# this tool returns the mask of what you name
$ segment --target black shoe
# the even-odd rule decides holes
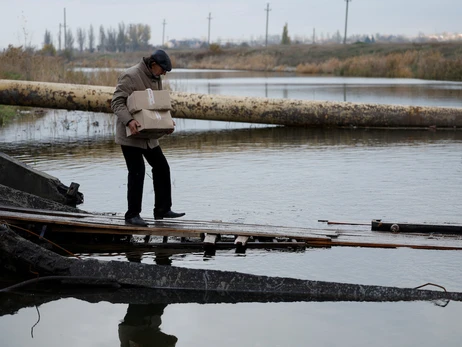
[[[148,223],[138,215],[137,216],[127,219],[125,219],[125,223],[131,225],[140,226],[144,227],[148,226]]]
[[[177,213],[170,210],[165,213],[159,214],[161,213],[155,214],[154,215],[154,219],[157,220],[163,219],[166,218],[177,218],[181,217],[185,215],[185,213]]]

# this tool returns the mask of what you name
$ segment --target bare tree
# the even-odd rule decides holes
[[[71,52],[73,51],[74,44],[75,42],[74,37],[72,33],[71,29],[68,29],[66,35],[65,49]]]
[[[138,26],[134,24],[129,24],[128,31],[128,35],[130,42],[131,49],[134,51],[138,49],[140,45],[140,42],[138,34]]]
[[[52,37],[50,31],[46,30],[45,29],[44,40],[43,44],[44,46],[48,45],[52,45]]]
[[[106,36],[105,31],[103,26],[101,24],[100,29],[99,38],[99,42],[98,51],[104,51],[106,47]]]
[[[126,50],[127,39],[126,32],[125,24],[122,22],[123,23],[119,23],[118,29],[119,27],[117,38],[117,45],[118,51],[123,52],[127,51]]]
[[[151,38],[151,29],[149,25],[142,25],[141,23],[140,32],[140,40],[142,45],[146,47],[149,45],[149,41]]]
[[[91,54],[92,53],[93,53],[95,49],[94,44],[95,46],[95,37],[94,32],[93,25],[90,25],[89,31],[88,34],[88,48]]]
[[[292,44],[291,43],[291,40],[288,33],[288,24],[286,23],[283,28],[283,30],[281,44],[288,45]]]
[[[81,28],[77,28],[77,41],[79,48],[80,52],[83,52],[84,47],[86,39],[86,34],[85,30]]]
[[[46,30],[44,36],[44,40],[42,50],[41,49],[42,54],[53,56],[56,54],[56,50],[54,46],[52,41],[52,37],[50,31]]]
[[[115,52],[117,49],[117,34],[115,29],[111,28],[109,28],[108,30],[107,28],[107,33],[106,46],[107,50],[111,52]]]

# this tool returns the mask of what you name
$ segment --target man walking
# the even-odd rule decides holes
[[[153,90],[162,90],[162,76],[172,69],[171,61],[167,53],[162,50],[156,50],[151,56],[145,57],[136,65],[129,68],[119,76],[117,86],[112,98],[111,107],[117,117],[115,142],[120,145],[125,159],[128,171],[128,184],[127,191],[128,209],[124,216],[126,224],[141,226],[147,226],[147,222],[140,217],[145,173],[145,159],[152,168],[152,176],[155,196],[154,207],[154,219],[158,219],[183,217],[186,213],[177,213],[172,211],[170,168],[157,139],[147,139],[130,137],[126,137],[126,125],[130,128],[132,134],[137,134],[140,124],[133,118],[128,109],[126,103],[128,96],[135,91],[143,91],[149,88]]]

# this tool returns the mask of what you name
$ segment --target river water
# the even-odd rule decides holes
[[[462,190],[462,134],[456,131],[340,129],[336,130],[300,129],[248,124],[176,119],[176,132],[160,142],[172,168],[173,210],[186,212],[188,219],[321,228],[320,219],[368,223],[372,220],[462,224],[460,197]],[[149,337],[152,346],[182,346],[298,346],[311,344],[317,346],[460,346],[462,335],[460,330],[461,302],[450,302],[446,305],[430,302],[369,303],[362,302],[296,302],[298,303],[172,304],[164,307],[159,331]],[[0,150],[36,168],[57,177],[66,185],[77,181],[86,201],[79,207],[87,211],[124,213],[126,205],[126,169],[120,149],[113,141],[115,121],[112,115],[68,111],[47,110],[27,114],[0,129]],[[461,254],[456,251],[335,247],[331,249],[308,249],[303,252],[248,250],[245,256],[235,255],[233,251],[218,251],[213,258],[204,258],[201,252],[173,255],[172,265],[193,268],[218,269],[265,275],[340,282],[406,287],[415,287],[429,282],[439,284],[451,291],[462,291]],[[303,77],[290,73],[252,73],[236,71],[206,71],[180,70],[166,76],[172,90],[213,94],[393,104],[462,107],[462,83],[393,79]],[[126,325],[119,325],[127,314],[128,304],[95,303],[74,299],[62,299],[34,307],[21,308],[16,314],[0,316],[0,346],[119,346],[127,333]],[[153,188],[146,176],[142,216],[152,217]],[[135,321],[147,328],[147,323],[142,318],[150,308],[131,306],[129,313],[136,315]],[[126,261],[123,255],[96,254],[99,258]],[[142,262],[154,263],[154,254],[144,254]],[[160,323],[159,314],[150,312],[151,321],[157,316],[153,329]]]

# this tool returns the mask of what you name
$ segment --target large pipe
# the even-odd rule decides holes
[[[286,99],[277,99],[198,94],[179,92],[171,92],[172,104],[172,116],[179,118],[257,123],[307,127],[395,127],[424,128],[428,127],[449,128],[457,128],[462,127],[462,108],[409,106],[370,104],[343,102],[313,101]],[[115,87],[5,80],[0,80],[0,104],[11,105],[111,113],[110,103]]]

